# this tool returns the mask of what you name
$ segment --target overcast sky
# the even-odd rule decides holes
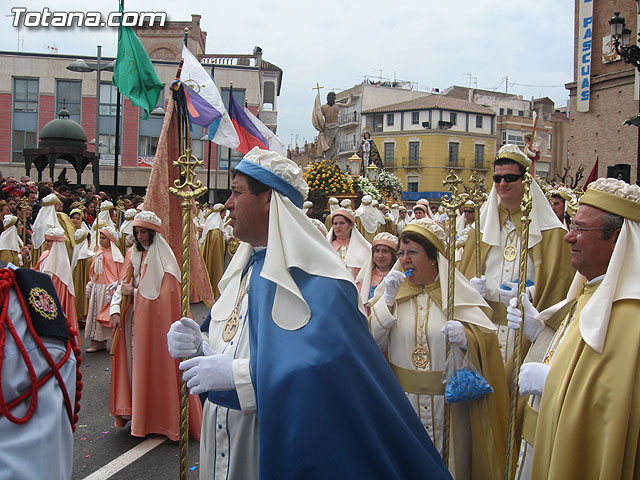
[[[263,48],[263,58],[283,69],[283,83],[278,103],[278,134],[285,143],[312,141],[316,133],[311,123],[316,81],[325,88],[321,93],[323,102],[329,89],[339,91],[360,83],[364,77],[413,81],[422,89],[446,88],[452,85],[471,86],[504,92],[507,76],[509,93],[521,94],[526,98],[548,96],[560,107],[566,106],[569,96],[563,85],[573,80],[573,42],[574,2],[563,0],[510,0],[455,0],[447,2],[429,0],[369,1],[352,0],[313,2],[294,0],[277,0],[269,2],[255,0],[207,1],[125,0],[125,11],[166,11],[169,21],[189,21],[192,13],[202,15],[201,26],[207,33],[207,53],[250,53],[256,44]],[[88,11],[100,11],[104,14],[117,10],[117,0],[105,1],[50,0],[46,1],[6,2],[0,18],[0,50],[14,51],[18,48],[26,52],[46,52],[48,46],[56,45],[60,54],[95,55],[97,45],[101,43],[103,55],[116,56],[117,29],[13,28],[11,7],[25,7],[29,11],[40,11],[47,5],[51,11]]]

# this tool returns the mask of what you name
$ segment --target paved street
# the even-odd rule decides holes
[[[108,412],[111,357],[107,351],[85,354],[88,341],[83,346],[82,365],[83,387],[78,426],[74,435],[74,449],[73,480],[87,479],[94,480],[110,478],[117,479],[177,479],[179,472],[179,451],[178,442],[172,442],[161,436],[149,436],[145,438],[131,437],[129,426],[123,428],[113,427],[113,421]],[[189,467],[194,469],[189,472],[189,478],[198,479],[199,451],[199,442],[189,441]],[[192,304],[192,313],[197,321],[201,322],[209,311],[204,304]]]

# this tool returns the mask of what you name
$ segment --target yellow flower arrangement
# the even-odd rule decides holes
[[[311,163],[305,171],[304,178],[311,190],[324,195],[339,194],[353,194],[353,189],[351,183],[351,177],[346,173],[340,170],[336,165],[332,164],[325,160]]]

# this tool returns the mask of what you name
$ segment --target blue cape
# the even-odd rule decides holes
[[[367,328],[366,318],[358,311],[356,286],[348,282],[311,275],[295,268],[290,271],[311,310],[311,320],[303,328],[293,331],[283,330],[272,321],[271,314],[276,285],[260,276],[266,251],[254,253],[255,261],[249,286],[250,366],[257,404],[260,452],[260,479],[302,478],[307,479],[389,479],[396,478],[451,479],[449,472]],[[216,395],[209,393],[210,401],[238,408],[235,391]]]

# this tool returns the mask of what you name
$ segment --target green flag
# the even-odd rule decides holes
[[[132,104],[145,110],[145,119],[148,118],[148,114],[156,105],[160,91],[164,88],[158,77],[150,59],[140,41],[131,27],[119,25],[117,57],[113,78],[113,84],[117,86],[123,94],[131,100]]]

